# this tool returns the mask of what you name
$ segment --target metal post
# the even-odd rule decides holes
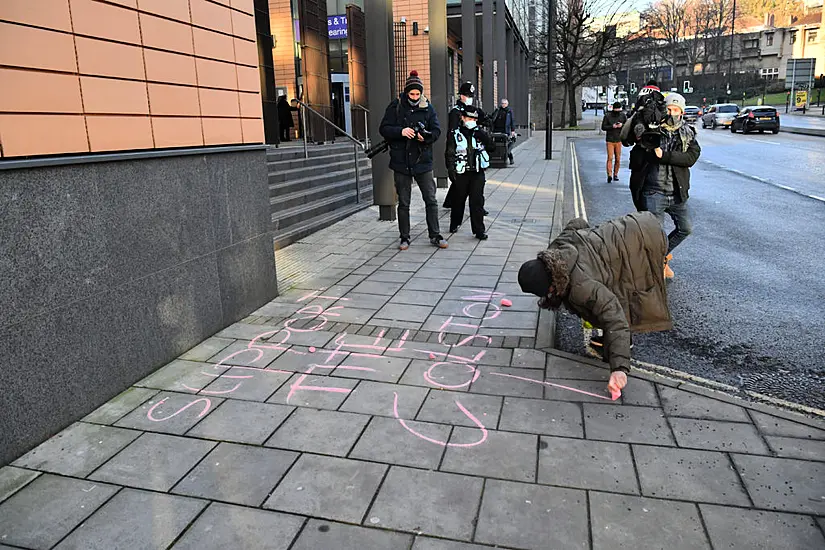
[[[555,67],[555,57],[554,53],[555,47],[554,37],[555,31],[555,7],[554,0],[548,0],[547,31],[547,91],[546,114],[546,127],[545,160],[552,160],[552,143],[553,107],[552,88],[554,79]]]
[[[357,143],[353,143],[354,150],[355,172],[356,196],[356,203],[361,203],[360,188],[360,173],[359,166],[358,149],[359,147]]]
[[[439,116],[442,130],[445,131],[447,124],[446,115],[449,111],[448,99],[450,91],[448,90],[447,23],[447,5],[446,0],[428,0],[429,26],[430,82],[429,99]],[[443,136],[433,144],[433,174],[439,188],[447,188],[447,169],[445,159],[446,140]]]
[[[791,112],[795,112],[795,98],[794,94],[795,90],[795,78],[796,60],[792,60],[792,80],[790,94],[788,102],[789,105],[793,105]],[[787,109],[786,112],[787,114]]]
[[[303,135],[303,143],[304,155],[305,159],[309,159],[308,158],[307,137],[306,108],[300,107],[303,129],[302,133]]]
[[[489,0],[482,3],[482,47],[483,61],[482,106],[486,111],[491,113],[495,109],[494,88],[494,74],[493,63],[495,58],[494,45],[494,25],[493,4],[492,0]]]
[[[365,121],[364,127],[365,131],[365,144],[367,148],[370,147],[369,137],[369,133],[368,126],[369,128],[368,119],[368,114],[366,110],[363,110]]]
[[[475,23],[475,0],[462,0],[461,9],[462,16],[461,20],[463,67],[463,80],[471,82],[478,89],[478,83],[476,77],[476,41],[475,32],[476,28]]]

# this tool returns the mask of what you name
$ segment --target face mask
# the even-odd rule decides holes
[[[414,101],[408,97],[408,101],[412,106],[416,106],[417,107],[420,103],[422,98],[420,95],[418,99]]]
[[[472,105],[473,101],[473,98],[471,97],[466,97],[462,100],[465,105]]]
[[[666,118],[666,122],[668,125],[673,126],[677,125],[681,122],[682,118],[682,115],[678,115],[668,114]]]
[[[465,121],[464,123],[465,127],[471,130],[476,128],[477,124],[478,123],[474,120],[469,120],[471,121]]]

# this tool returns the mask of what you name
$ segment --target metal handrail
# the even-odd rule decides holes
[[[365,138],[364,143],[367,150],[370,146],[369,133],[369,125],[368,116],[370,113],[369,109],[359,104],[351,104],[351,110],[361,110],[364,114],[364,126]]]
[[[370,110],[367,108],[359,104],[353,104],[352,103],[351,108],[355,109],[359,109],[365,111],[366,113],[370,113]]]
[[[366,146],[359,140],[338,126],[316,110],[300,100],[295,100],[302,106],[319,117],[328,124],[340,132],[351,141],[366,150]],[[305,113],[302,113],[304,125],[304,141],[306,144],[306,124]]]
[[[310,106],[300,100],[296,100],[298,104],[304,107],[301,112],[303,127],[303,133],[304,151],[305,159],[308,159],[306,109],[318,116],[325,122],[340,132],[354,144],[354,163],[355,173],[356,195],[356,203],[361,203],[360,180],[360,174],[358,152],[359,146],[365,151],[368,147],[368,143],[362,143],[357,139],[335,124]]]

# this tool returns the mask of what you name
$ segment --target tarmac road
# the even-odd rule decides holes
[[[806,195],[825,197],[825,138],[791,135],[734,135],[726,130],[698,130],[703,155],[692,170],[690,203],[693,213],[694,233],[676,249],[672,266],[677,275],[667,290],[676,328],[670,332],[634,336],[634,359],[666,366],[748,390],[825,410],[825,260],[821,249],[825,240],[825,202]],[[629,149],[624,149],[619,183],[606,184],[604,142],[603,137],[575,141],[587,217],[592,225],[632,211],[627,166]],[[586,353],[579,320],[565,313],[558,320],[557,347],[575,353]],[[566,205],[565,220],[574,214]],[[776,186],[794,187],[795,192]],[[566,193],[573,193],[569,181]]]

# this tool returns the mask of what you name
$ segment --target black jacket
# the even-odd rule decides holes
[[[496,146],[491,136],[483,129],[477,126],[474,130],[470,130],[462,125],[459,131],[464,135],[468,142],[469,148],[467,154],[467,172],[475,172],[476,159],[477,151],[472,148],[472,137],[475,137],[476,141],[482,144],[487,152],[490,153],[494,151]],[[445,156],[446,165],[449,172],[455,176],[456,150],[456,144],[454,132],[450,132],[447,137]]]
[[[622,112],[609,111],[604,117],[602,122],[601,129],[606,132],[606,141],[612,143],[621,142],[621,128],[613,128],[613,124],[620,123],[624,125],[627,121],[626,115]]]
[[[701,149],[695,136],[695,131],[691,129],[694,135],[686,151],[665,151],[660,160],[653,151],[646,150],[639,144],[633,147],[630,156],[630,167],[631,171],[630,188],[634,203],[638,210],[644,210],[644,201],[642,196],[644,184],[650,166],[657,165],[672,165],[675,179],[674,193],[678,193],[680,201],[684,202],[689,198],[690,180],[690,169],[697,161],[701,153]]]
[[[380,133],[390,144],[390,170],[409,175],[415,175],[430,172],[433,168],[432,144],[439,138],[441,131],[436,111],[423,95],[420,104],[416,107],[411,106],[405,97],[393,100],[387,108],[379,129]],[[403,129],[414,125],[419,122],[423,123],[425,128],[433,134],[421,142],[416,139],[408,139],[402,135]]]

